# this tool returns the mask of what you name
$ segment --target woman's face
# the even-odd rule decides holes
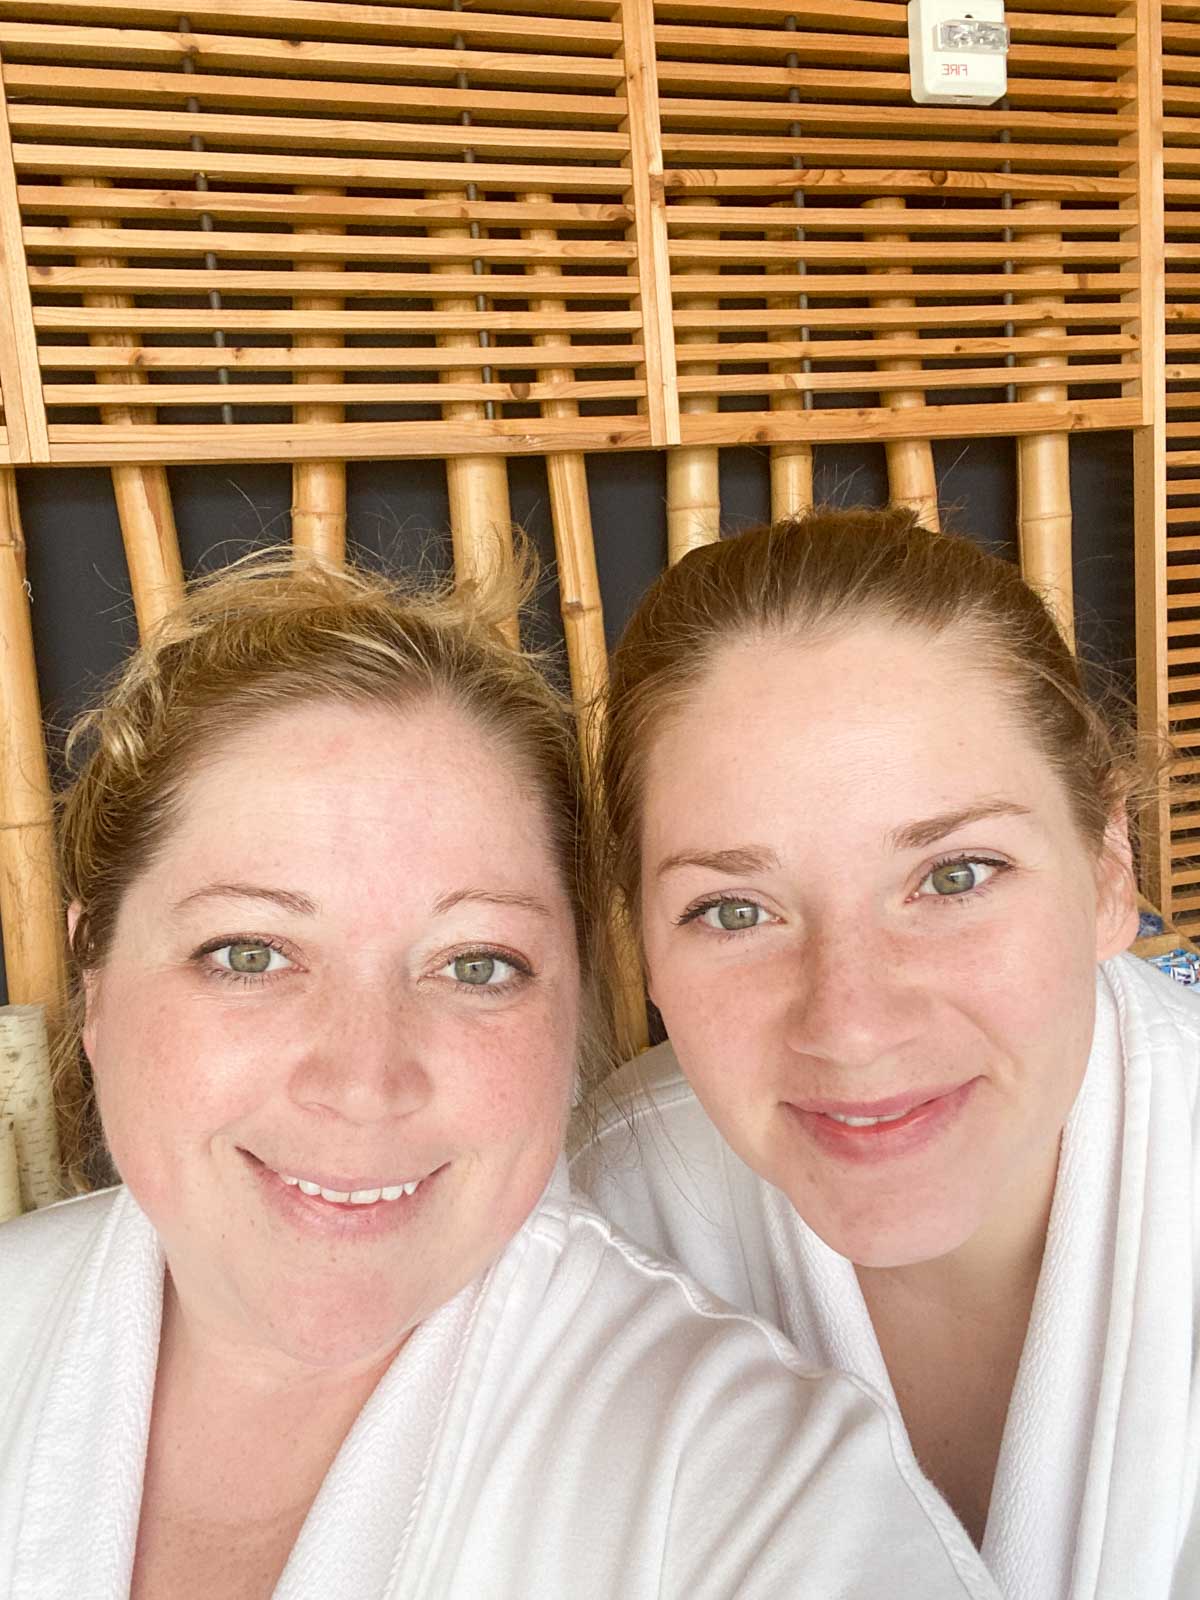
[[[536,1204],[561,1148],[573,1074],[579,985],[573,918],[539,807],[503,752],[460,712],[435,703],[403,711],[315,703],[265,718],[222,747],[185,786],[178,825],[122,902],[109,958],[90,983],[86,1039],[107,1139],[120,1172],[161,1236],[181,1305],[227,1336],[319,1366],[378,1358],[496,1257]]]
[[[1010,711],[1000,684],[973,662],[963,641],[877,623],[805,644],[771,639],[724,648],[682,712],[664,724],[649,752],[643,834],[643,929],[650,984],[680,1061],[709,1115],[741,1158],[779,1188],[828,1245],[863,1266],[895,1266],[939,1257],[1049,1204],[1061,1130],[1086,1068],[1094,1020],[1095,964],[1131,937],[1134,899],[1127,866],[1106,852],[1099,862],[1078,833],[1063,785]]]

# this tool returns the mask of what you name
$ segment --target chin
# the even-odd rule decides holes
[[[325,1315],[296,1316],[283,1327],[276,1322],[264,1330],[271,1344],[280,1354],[302,1365],[316,1369],[344,1369],[390,1360],[404,1343],[420,1318],[406,1318],[399,1314],[387,1319],[381,1318],[351,1326],[326,1311]]]
[[[883,1221],[877,1216],[851,1216],[812,1204],[811,1199],[788,1195],[794,1207],[809,1227],[833,1250],[857,1266],[876,1269],[907,1267],[948,1256],[965,1244],[975,1231],[976,1221],[959,1213],[955,1216],[931,1215],[923,1218],[907,1214],[899,1223],[893,1217]]]

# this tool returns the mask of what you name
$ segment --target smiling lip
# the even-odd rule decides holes
[[[301,1189],[298,1183],[288,1183],[286,1176],[244,1149],[244,1155],[262,1189],[268,1203],[276,1213],[305,1230],[317,1229],[355,1236],[374,1234],[405,1226],[414,1214],[414,1208],[423,1208],[427,1192],[445,1169],[445,1162],[418,1180],[416,1190],[393,1199],[377,1199],[372,1203],[327,1200],[322,1194],[312,1195]],[[357,1191],[395,1187],[363,1183],[355,1179]],[[356,1190],[334,1188],[334,1183],[323,1183],[319,1186],[348,1196]]]
[[[828,1153],[844,1160],[860,1163],[888,1161],[918,1152],[950,1127],[964,1109],[979,1079],[973,1078],[964,1083],[938,1091],[922,1091],[918,1099],[910,1092],[868,1102],[817,1100],[784,1103],[786,1111],[806,1135]],[[889,1119],[856,1126],[839,1118],[884,1118]]]

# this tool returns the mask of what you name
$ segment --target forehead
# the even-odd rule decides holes
[[[738,807],[816,824],[833,816],[891,828],[899,811],[914,815],[968,804],[981,795],[1007,795],[1021,802],[1066,807],[1066,796],[1055,773],[1016,715],[1008,689],[993,669],[980,663],[963,635],[937,634],[880,621],[865,622],[809,640],[765,636],[723,646],[681,707],[657,729],[647,754],[646,825],[663,825],[687,788],[687,814],[698,822],[708,811]]]
[[[260,871],[267,865],[323,872],[335,862],[339,872],[358,875],[361,893],[385,873],[460,875],[489,871],[490,878],[557,875],[541,798],[501,743],[458,707],[433,700],[402,708],[315,702],[268,714],[211,748],[181,787],[174,820],[151,869]]]

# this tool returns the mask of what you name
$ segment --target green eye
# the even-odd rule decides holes
[[[226,947],[228,968],[235,972],[251,975],[259,974],[268,970],[273,956],[277,954],[271,947],[261,942],[238,942]]]
[[[960,896],[980,887],[1003,868],[1002,864],[979,860],[958,860],[945,863],[931,871],[920,886],[921,891],[944,897]]]
[[[475,986],[485,986],[492,982],[496,974],[497,967],[505,964],[498,961],[496,957],[484,954],[458,956],[452,963],[454,977],[459,982]]]
[[[702,920],[723,931],[742,931],[756,927],[763,918],[762,908],[754,902],[746,900],[724,900],[706,908],[702,914]]]

